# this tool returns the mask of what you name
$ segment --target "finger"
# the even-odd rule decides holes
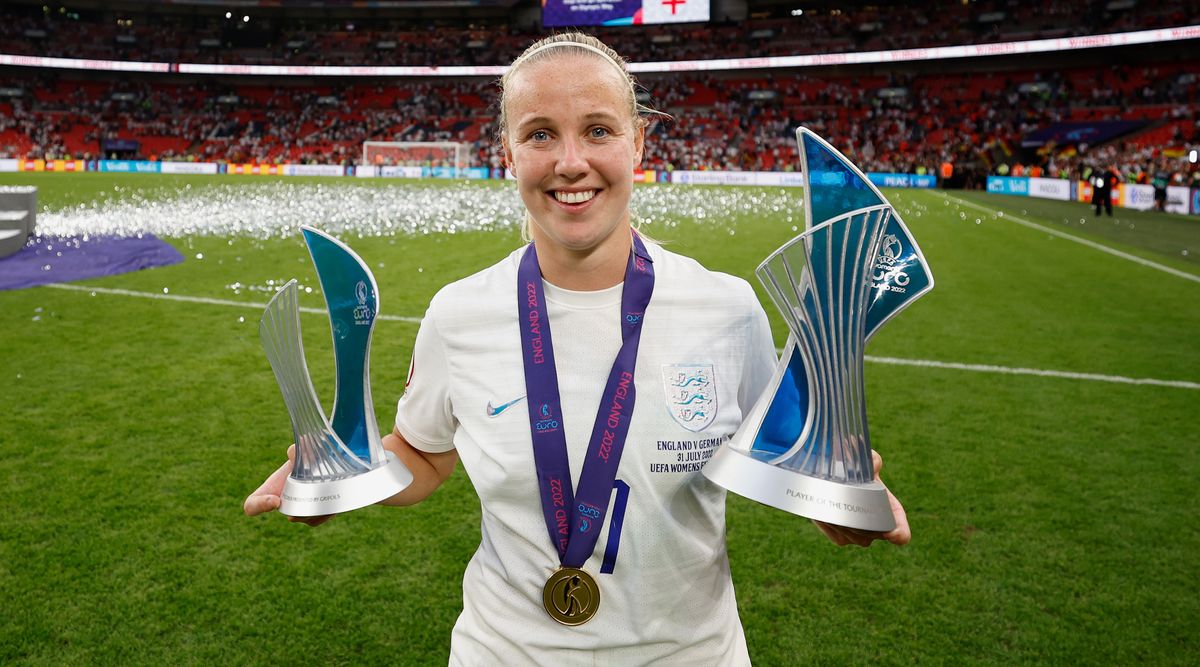
[[[896,526],[892,530],[885,532],[863,530],[844,527],[836,527],[845,537],[849,542],[862,546],[868,546],[876,540],[885,540],[898,546],[903,546],[911,542],[911,531],[904,508],[894,494],[887,490],[889,505]]]
[[[838,546],[844,546],[848,543],[842,534],[835,526],[819,521],[814,520],[812,521],[829,540]]]
[[[864,547],[869,546],[874,539],[879,539],[881,534],[858,530],[818,521],[814,521],[826,536],[838,546],[846,546],[850,544]]]
[[[889,536],[895,531],[887,532],[863,530],[817,521],[813,521],[831,541],[840,546],[852,544],[863,547],[867,547],[877,540],[890,540]],[[903,530],[907,530],[907,522],[905,521]]]
[[[282,491],[287,478],[291,471],[293,463],[289,455],[289,459],[275,471],[254,491],[244,501],[243,510],[250,517],[261,513],[278,509],[280,502],[279,495]],[[293,448],[289,448],[290,455]]]
[[[265,492],[277,494],[282,488],[293,467],[293,461],[289,455],[289,460],[284,463],[266,479],[256,492],[257,493]]]
[[[906,512],[899,500],[888,490],[888,497],[891,510],[897,526],[891,531],[887,532],[883,537],[888,541],[898,546],[903,546],[907,544],[911,541],[911,530],[907,519]]]
[[[884,539],[898,546],[903,546],[911,542],[911,530],[907,520],[906,513],[901,503],[890,490],[887,490],[889,504],[896,526],[893,530],[881,534],[879,539]],[[880,482],[880,473],[883,463],[881,455],[876,451],[872,449],[872,455],[875,472],[875,479]]]
[[[243,507],[244,513],[248,516],[255,516],[267,512],[273,511],[278,509],[280,505],[280,497],[276,495],[264,493],[255,493],[246,498]]]
[[[882,533],[862,530],[845,527],[840,527],[840,530],[845,537],[847,543],[856,545],[862,547],[866,547],[870,546],[872,542],[878,539],[882,539]]]

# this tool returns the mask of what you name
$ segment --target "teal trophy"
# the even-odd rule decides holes
[[[269,302],[260,321],[259,335],[288,409],[295,440],[294,465],[281,494],[280,512],[293,517],[317,516],[350,511],[390,497],[411,484],[412,474],[395,455],[383,448],[374,413],[369,380],[369,350],[379,304],[376,281],[367,266],[348,246],[320,231],[307,226],[301,227],[327,303],[333,336],[336,372],[335,396],[332,420],[327,419],[314,389],[305,360],[301,336],[297,280],[290,280]]]
[[[791,334],[770,385],[731,440],[721,446],[702,471],[707,478],[729,490],[762,503],[820,521],[862,530],[887,531],[895,527],[885,487],[875,479],[867,422],[863,369],[865,344],[878,329],[904,307],[933,288],[934,280],[922,253],[899,215],[867,177],[848,159],[806,127],[797,131],[809,228],[769,256],[755,271],[786,321]]]

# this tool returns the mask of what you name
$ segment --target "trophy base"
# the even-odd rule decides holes
[[[804,517],[849,528],[872,531],[887,532],[896,528],[885,486],[877,481],[862,485],[849,485],[811,477],[764,462],[722,445],[701,471],[711,481],[737,494],[767,505]]]
[[[308,482],[297,480],[289,476],[284,485],[279,512],[287,516],[300,517],[321,516],[351,511],[383,500],[406,488],[412,481],[412,474],[392,452],[387,452],[387,463],[362,474],[332,481],[318,481]]]

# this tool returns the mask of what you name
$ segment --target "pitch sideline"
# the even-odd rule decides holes
[[[1033,222],[1008,213],[1004,213],[1003,219],[1071,241],[1075,242],[1135,263],[1195,282],[1200,283],[1200,276],[1177,269],[1134,255],[1116,249],[1097,242],[1082,238],[1069,233]],[[997,213],[1000,209],[995,209],[949,195],[938,191],[936,194],[947,200],[988,213]]]
[[[887,365],[911,366],[973,372],[1032,376],[1138,385],[1146,385],[1195,390],[1200,390],[1200,383],[1176,380],[1165,380],[1150,378],[1140,378],[1075,372],[938,361],[934,360],[910,359],[865,355],[866,362]],[[246,302],[205,297],[153,293],[114,288],[90,287],[58,283],[49,283],[45,287],[69,291],[132,297],[262,310],[266,307],[267,303]],[[390,315],[379,315],[378,320],[419,323],[422,318]],[[302,307],[301,312],[324,315],[328,313],[325,309]]]
[[[50,283],[43,286],[62,290],[124,296],[172,301],[255,309],[261,311],[266,308],[267,303],[251,302],[181,295],[174,295],[167,293],[140,292],[125,289],[81,286],[61,283]],[[376,318],[380,320],[419,323],[421,318],[390,315],[383,314]],[[300,307],[300,312],[316,314],[327,314],[327,310],[318,308]]]

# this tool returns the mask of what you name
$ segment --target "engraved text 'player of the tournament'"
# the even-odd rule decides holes
[[[260,321],[260,337],[289,411],[296,444],[294,466],[281,494],[280,513],[291,516],[318,516],[354,510],[390,497],[410,484],[413,476],[397,457],[383,448],[374,413],[369,381],[370,340],[378,310],[378,289],[374,278],[364,262],[350,249],[333,237],[305,225],[302,230],[318,274],[329,312],[334,343],[336,383],[332,421],[327,419],[314,389],[305,360],[300,330],[297,280],[291,280],[271,299]]]
[[[719,449],[702,471],[710,480],[745,497],[812,519],[863,530],[888,531],[896,527],[885,488],[875,478],[867,425],[863,375],[864,345],[885,321],[933,287],[933,278],[924,257],[901,218],[873,184],[849,160],[807,128],[797,130],[809,228],[768,257],[755,271],[788,324],[790,336],[772,381],[732,439]]]

